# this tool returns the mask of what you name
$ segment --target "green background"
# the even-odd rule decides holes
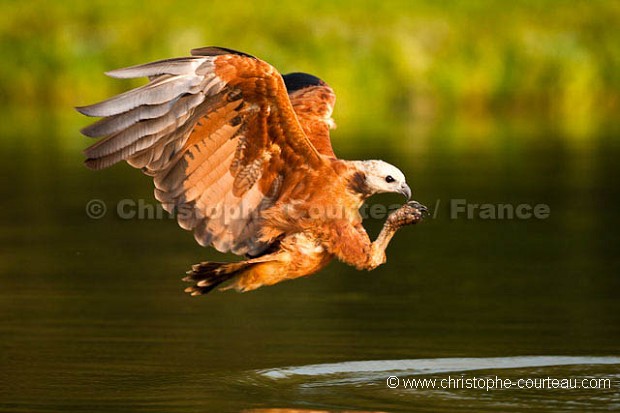
[[[495,147],[489,136],[500,138],[506,128],[517,128],[524,137],[536,135],[542,123],[574,142],[586,141],[616,118],[620,106],[620,3],[613,1],[310,1],[276,2],[217,1],[201,2],[156,1],[68,1],[57,2],[45,1],[2,1],[0,20],[0,103],[6,111],[41,111],[68,116],[67,108],[92,102],[126,89],[130,84],[102,77],[105,70],[175,56],[187,55],[192,47],[217,45],[244,51],[270,62],[282,72],[301,71],[313,73],[328,82],[337,91],[338,103],[335,118],[348,139],[371,139],[371,135],[397,130],[416,133],[415,147],[427,148],[426,139],[439,129],[450,147],[479,145]]]

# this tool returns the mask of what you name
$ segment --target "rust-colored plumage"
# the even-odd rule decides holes
[[[94,105],[77,108],[82,114],[103,118],[82,131],[86,136],[103,138],[85,150],[87,167],[100,170],[123,160],[154,178],[156,197],[168,211],[175,212],[180,227],[193,231],[199,244],[245,256],[247,260],[236,263],[203,263],[195,265],[186,278],[193,285],[186,290],[195,295],[203,294],[225,281],[230,281],[229,286],[244,291],[313,273],[321,269],[334,257],[360,269],[373,269],[385,261],[385,248],[398,227],[418,222],[425,207],[415,203],[406,204],[390,216],[377,240],[371,242],[363,227],[359,209],[366,198],[377,192],[399,192],[409,197],[410,193],[400,170],[381,161],[348,161],[337,159],[331,146],[329,130],[335,126],[331,117],[336,97],[329,86],[314,76],[298,73],[281,76],[272,66],[254,57],[227,49],[211,47],[193,50],[191,57],[171,59],[113,71],[107,74],[118,78],[149,77],[148,84]]]

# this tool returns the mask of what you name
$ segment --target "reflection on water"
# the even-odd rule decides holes
[[[257,372],[266,377],[274,379],[281,379],[294,376],[362,375],[364,381],[368,382],[370,375],[384,377],[387,373],[396,372],[409,375],[432,374],[451,372],[465,372],[475,370],[528,368],[573,365],[620,365],[620,357],[581,357],[559,356],[522,356],[518,357],[466,358],[450,358],[398,360],[359,361],[312,365],[264,370]]]
[[[388,264],[367,274],[335,262],[318,275],[245,294],[217,293],[194,300],[183,293],[182,276],[192,263],[223,257],[194,243],[193,237],[170,220],[122,220],[111,214],[99,220],[88,219],[83,209],[90,199],[102,199],[110,207],[125,198],[152,200],[152,182],[124,165],[97,174],[82,168],[79,147],[67,148],[53,130],[77,130],[62,125],[35,136],[5,136],[1,144],[0,234],[0,412],[90,411],[171,412],[200,411],[363,411],[487,411],[558,410],[591,411],[620,409],[619,365],[620,347],[620,266],[617,204],[620,200],[618,146],[604,137],[577,151],[568,150],[548,135],[537,144],[520,145],[519,135],[501,140],[493,150],[457,151],[446,148],[440,137],[424,152],[365,147],[341,155],[350,158],[380,157],[402,167],[411,182],[416,200],[430,206],[441,200],[437,217],[398,233],[388,251]],[[407,374],[452,372],[468,375],[471,371],[507,377],[612,377],[615,384],[611,389],[551,391],[529,390],[484,392],[468,390],[417,391],[387,388],[384,376],[396,366]],[[452,197],[479,203],[546,203],[552,213],[547,220],[513,220],[451,219],[447,206]],[[381,222],[368,222],[370,232],[377,233]],[[378,199],[388,204],[401,199],[385,197]]]
[[[374,407],[392,405],[391,411],[411,411],[411,406],[427,408],[432,411],[449,411],[449,406],[454,404],[469,405],[477,410],[521,411],[524,404],[530,405],[535,400],[541,410],[570,406],[575,410],[584,409],[589,410],[596,407],[591,400],[608,401],[607,407],[620,407],[620,357],[521,356],[515,357],[419,359],[411,360],[381,360],[344,362],[262,370],[253,373],[272,381],[271,385],[287,395],[279,397],[284,400],[301,398],[327,404],[332,398],[336,402],[334,394],[345,394],[368,399]],[[553,379],[557,380],[556,388],[544,388],[546,381]],[[248,385],[267,386],[264,382],[248,380]],[[276,409],[273,411],[307,411],[292,409]],[[593,388],[582,389],[582,383]],[[392,403],[395,397],[399,403]]]
[[[337,412],[333,411],[309,409],[299,409],[277,408],[268,408],[264,409],[260,408],[258,409],[253,409],[243,410],[242,413],[383,413],[385,412],[373,411],[369,411],[351,410],[341,411]]]

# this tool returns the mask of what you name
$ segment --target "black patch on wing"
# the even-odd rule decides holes
[[[311,86],[322,86],[326,83],[317,77],[306,73],[296,72],[283,75],[283,77],[287,90],[289,93]]]
[[[229,54],[233,54],[237,55],[251,58],[256,59],[256,57],[243,52],[237,51],[232,49],[214,46],[210,46],[208,47],[196,48],[191,50],[192,56],[216,56]]]

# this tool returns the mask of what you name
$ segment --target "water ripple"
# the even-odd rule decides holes
[[[574,365],[607,365],[620,364],[620,357],[606,356],[601,357],[587,356],[519,356],[515,357],[465,358],[443,358],[421,359],[354,361],[267,369],[256,371],[259,375],[272,379],[283,379],[295,376],[349,375],[354,376],[362,374],[367,377],[379,374],[383,375],[394,372],[403,373],[410,375],[435,374],[440,373],[473,371],[477,370],[529,368]]]

